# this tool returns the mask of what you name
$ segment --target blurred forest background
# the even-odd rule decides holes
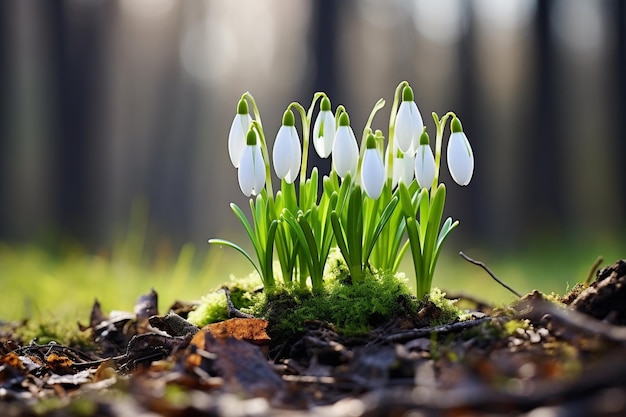
[[[133,202],[144,201],[149,213],[149,242],[176,250],[187,241],[203,247],[209,237],[233,238],[242,231],[227,203],[246,204],[227,154],[227,136],[239,96],[248,89],[257,99],[268,138],[274,138],[286,105],[294,99],[308,106],[314,91],[327,91],[334,107],[345,104],[356,132],[360,132],[373,104],[382,96],[388,103],[373,124],[386,132],[393,91],[399,81],[409,80],[429,131],[434,131],[430,112],[457,112],[476,154],[475,178],[467,188],[453,187],[447,171],[441,175],[449,185],[448,214],[462,221],[453,237],[452,250],[469,246],[510,253],[546,241],[624,241],[626,200],[626,3],[620,0],[313,0],[196,0],[3,0],[0,4],[0,241],[16,244],[27,242],[48,245],[68,236],[93,251],[111,246],[128,224]],[[598,253],[591,247],[590,263]]]

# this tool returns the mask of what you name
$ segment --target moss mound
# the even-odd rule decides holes
[[[302,330],[306,321],[318,320],[328,322],[339,332],[347,336],[366,335],[373,329],[396,317],[418,317],[418,312],[428,310],[428,317],[420,317],[422,325],[435,325],[453,321],[458,318],[461,312],[452,301],[445,298],[445,294],[435,288],[426,300],[417,300],[412,294],[404,274],[377,271],[367,272],[363,282],[353,282],[341,257],[329,259],[322,291],[313,295],[309,289],[294,285],[282,285],[269,295],[260,291],[261,283],[258,275],[254,274],[242,279],[234,279],[227,285],[234,305],[243,312],[269,320],[268,331],[273,338],[282,335],[292,335]],[[203,297],[200,306],[189,314],[189,321],[200,326],[228,318],[226,298],[224,291],[218,290]]]

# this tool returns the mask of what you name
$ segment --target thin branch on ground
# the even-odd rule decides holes
[[[455,322],[433,327],[429,327],[399,332],[382,337],[382,339],[388,342],[401,342],[423,337],[429,337],[434,334],[436,335],[453,333],[454,332],[459,332],[479,325],[493,318],[487,316],[476,319],[458,322]]]
[[[586,286],[590,284],[596,274],[598,269],[600,265],[603,261],[604,260],[602,256],[598,256],[596,260],[592,265],[590,269],[586,279],[584,283]]]
[[[508,290],[519,298],[523,296],[511,287],[498,278],[483,262],[475,260],[466,255],[461,251],[459,255],[469,262],[480,267],[488,273],[495,281]]]

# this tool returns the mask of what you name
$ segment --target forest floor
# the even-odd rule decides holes
[[[281,340],[268,337],[270,322],[254,318],[234,318],[199,329],[183,320],[191,306],[177,302],[166,315],[158,315],[156,292],[139,298],[132,313],[113,312],[107,316],[96,302],[87,324],[79,326],[87,343],[64,343],[23,340],[19,330],[24,323],[1,323],[0,328],[0,415],[7,416],[287,416],[626,416],[626,261],[620,261],[597,272],[595,282],[577,287],[562,297],[546,296],[536,291],[525,295],[508,307],[496,308],[461,296],[469,312],[466,319],[433,327],[415,327],[416,317],[394,317],[363,337],[346,337],[336,332],[330,324],[316,321],[306,322],[303,332]],[[427,307],[416,314],[426,317],[437,313]]]

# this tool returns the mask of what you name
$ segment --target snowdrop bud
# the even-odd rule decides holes
[[[377,150],[375,137],[371,133],[367,136],[366,145],[366,149],[363,156],[361,171],[361,184],[366,194],[372,199],[377,199],[381,194],[385,181],[385,169],[379,151]]]
[[[318,155],[322,158],[327,158],[330,154],[332,150],[334,135],[335,137],[335,119],[331,109],[331,105],[330,100],[326,97],[324,97],[321,102],[320,107],[320,111],[314,123],[313,132],[313,141],[314,147]]]
[[[246,135],[252,123],[252,119],[249,113],[247,101],[243,98],[238,101],[238,103],[236,116],[235,116],[230,128],[228,140],[228,149],[231,161],[234,167],[238,168],[241,157],[246,144]]]
[[[265,184],[266,177],[265,166],[260,147],[257,143],[257,135],[255,129],[250,129],[247,134],[246,139],[246,143],[239,164],[238,175],[238,179],[241,191],[247,196],[260,194]]]
[[[277,134],[273,150],[273,162],[276,175],[281,179],[285,179],[288,183],[292,183],[298,176],[301,164],[302,151],[299,137],[296,129],[294,116],[291,110],[287,110],[284,114],[282,124]]]
[[[423,121],[418,108],[414,101],[413,92],[410,86],[406,86],[403,90],[402,97],[402,101],[400,105],[396,116],[395,131],[396,139],[400,150],[405,153],[409,152],[411,145],[417,146],[418,139],[423,129]]]
[[[343,112],[339,118],[339,126],[336,132],[332,148],[332,152],[333,168],[342,179],[349,173],[354,174],[357,168],[359,155],[359,151],[354,132],[350,126],[349,117],[347,113]]]
[[[463,131],[461,123],[459,119],[454,117],[451,122],[451,134],[448,142],[447,155],[447,160],[450,173],[455,182],[462,186],[468,185],[472,177],[474,168],[474,158],[472,149],[468,140]]]
[[[424,130],[420,137],[420,142],[415,157],[415,176],[418,183],[421,188],[428,188],[432,186],[436,171],[435,159],[431,148],[429,144],[429,136],[425,130]]]

